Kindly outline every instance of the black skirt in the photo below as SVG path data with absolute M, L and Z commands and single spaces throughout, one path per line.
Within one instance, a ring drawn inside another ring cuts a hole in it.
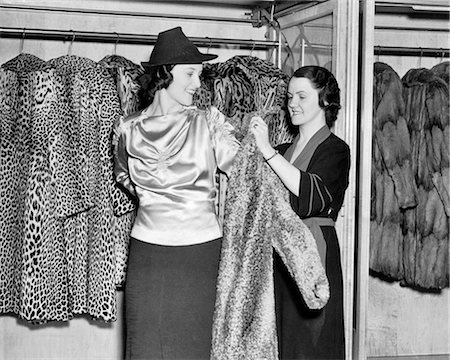
M 336 232 L 334 227 L 321 227 L 327 245 L 326 260 L 326 272 L 330 287 L 330 299 L 322 310 L 310 310 L 303 301 L 302 296 L 279 256 L 275 253 L 274 271 L 276 310 L 278 340 L 280 359 L 302 359 L 306 360 L 319 359 L 332 359 L 345 359 L 344 323 L 343 312 L 343 284 L 339 245 Z
M 150 244 L 131 238 L 125 292 L 125 308 L 126 344 L 125 355 L 126 359 L 210 359 L 212 324 L 216 292 L 216 284 L 221 245 L 220 239 L 197 245 L 183 246 L 163 246 Z

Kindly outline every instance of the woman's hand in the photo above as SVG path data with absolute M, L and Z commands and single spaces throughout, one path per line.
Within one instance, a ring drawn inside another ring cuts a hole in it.
M 268 131 L 268 127 L 264 121 L 260 116 L 255 116 L 251 118 L 250 125 L 250 130 L 254 136 L 256 144 L 263 156 L 266 159 L 273 155 L 275 151 L 272 147 L 269 141 Z
M 269 141 L 268 132 L 268 127 L 261 117 L 255 116 L 250 119 L 250 131 L 254 134 L 256 145 L 269 165 L 278 176 L 290 192 L 299 197 L 300 172 L 296 167 L 291 164 L 282 156 L 275 156 L 278 154 L 272 147 Z

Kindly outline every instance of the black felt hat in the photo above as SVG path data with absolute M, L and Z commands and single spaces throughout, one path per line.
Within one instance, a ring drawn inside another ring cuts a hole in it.
M 178 64 L 197 64 L 217 58 L 217 55 L 211 54 L 203 54 L 198 49 L 185 35 L 182 31 L 181 27 L 175 27 L 175 28 L 167 30 L 158 34 L 157 40 L 151 54 L 148 62 L 141 62 L 141 65 L 145 68 L 161 65 Z

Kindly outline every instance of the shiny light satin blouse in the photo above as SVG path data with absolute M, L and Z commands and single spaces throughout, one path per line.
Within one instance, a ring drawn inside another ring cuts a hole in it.
M 181 111 L 161 116 L 147 116 L 145 111 L 130 116 L 123 121 L 116 130 L 117 140 L 115 151 L 115 170 L 116 180 L 139 199 L 139 205 L 131 236 L 142 241 L 159 245 L 176 246 L 198 244 L 221 237 L 222 233 L 217 217 L 215 204 L 216 190 L 215 175 L 218 167 L 227 174 L 231 169 L 232 162 L 240 144 L 234 136 L 234 128 L 225 119 L 224 115 L 214 107 L 208 110 L 201 110 L 195 107 L 185 107 Z

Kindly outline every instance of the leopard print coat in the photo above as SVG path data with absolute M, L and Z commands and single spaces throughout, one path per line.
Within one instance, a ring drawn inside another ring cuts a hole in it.
M 88 314 L 97 319 L 112 321 L 116 319 L 116 254 L 114 230 L 117 219 L 113 211 L 114 198 L 120 199 L 119 204 L 128 198 L 116 188 L 113 173 L 113 163 L 111 145 L 112 128 L 120 115 L 120 102 L 114 81 L 108 70 L 90 59 L 74 56 L 63 56 L 48 62 L 67 80 L 66 91 L 66 98 L 70 106 L 70 118 L 78 124 L 79 133 L 71 138 L 76 142 L 71 144 L 71 149 L 76 149 L 84 160 L 81 168 L 84 173 L 90 198 L 93 206 L 86 211 L 78 213 L 65 219 L 64 225 L 67 247 L 66 251 L 72 314 Z
M 116 319 L 117 246 L 115 229 L 120 218 L 116 216 L 116 210 L 128 208 L 127 198 L 115 186 L 111 146 L 112 125 L 120 117 L 120 103 L 114 80 L 107 70 L 89 59 L 67 56 L 45 62 L 31 55 L 22 54 L 2 66 L 0 96 L 2 134 L 0 150 L 2 155 L 0 166 L 2 183 L 8 183 L 8 196 L 2 198 L 0 229 L 2 235 L 0 277 L 0 312 L 11 312 L 26 320 L 36 323 L 70 320 L 75 314 L 87 314 L 96 319 L 111 321 Z
M 272 259 L 273 249 L 279 253 L 285 264 L 296 281 L 306 303 L 310 308 L 317 309 L 321 308 L 327 303 L 329 296 L 329 286 L 325 271 L 321 263 L 314 238 L 308 229 L 290 207 L 288 192 L 279 179 L 264 161 L 260 153 L 256 151 L 253 135 L 249 134 L 243 138 L 240 150 L 235 159 L 229 183 L 225 213 L 224 234 L 218 280 L 216 303 L 213 326 L 212 359 L 240 359 L 244 360 L 278 359 L 275 317 L 275 308 Z
M 208 63 L 204 64 L 202 86 L 196 94 L 194 101 L 199 108 L 204 108 L 211 105 L 215 106 L 225 115 L 236 130 L 236 139 L 242 140 L 248 126 L 249 118 L 246 114 L 265 111 L 271 108 L 273 110 L 269 124 L 269 140 L 273 146 L 288 142 L 294 138 L 295 130 L 288 123 L 285 113 L 284 99 L 286 95 L 288 78 L 286 74 L 266 60 L 251 56 L 234 56 L 226 61 L 219 63 Z M 225 200 L 228 178 L 223 174 L 219 174 L 218 178 L 219 188 L 217 201 L 219 220 L 223 223 L 224 210 L 223 205 Z
M 0 143 L 0 192 L 1 204 L 0 229 L 1 248 L 0 255 L 0 312 L 18 312 L 18 297 L 19 289 L 16 279 L 20 277 L 20 245 L 17 241 L 19 234 L 18 222 L 20 217 L 19 187 L 22 183 L 20 177 L 21 170 L 19 153 L 21 144 L 15 141 L 15 132 L 20 131 L 18 126 L 19 80 L 16 72 L 1 68 L 0 73 L 0 132 L 1 136 Z
M 13 131 L 8 134 L 10 150 L 15 152 L 9 163 L 5 163 L 5 169 L 17 167 L 13 183 L 13 199 L 7 199 L 17 202 L 12 206 L 13 222 L 5 224 L 10 228 L 5 241 L 2 245 L 2 251 L 10 252 L 6 261 L 2 263 L 2 271 L 6 271 L 11 283 L 11 291 L 1 283 L 1 297 L 3 302 L 10 305 L 4 311 L 11 311 L 28 320 L 38 322 L 49 320 L 67 320 L 64 311 L 68 308 L 67 277 L 64 255 L 64 243 L 62 225 L 59 215 L 64 207 L 64 198 L 72 205 L 70 196 L 66 196 L 66 184 L 70 183 L 70 173 L 65 181 L 58 181 L 57 174 L 70 160 L 70 155 L 64 151 L 64 140 L 59 131 L 64 127 L 56 111 L 60 106 L 57 96 L 59 91 L 54 70 L 43 61 L 31 55 L 22 54 L 2 66 L 17 74 L 18 99 L 16 105 L 17 116 Z M 9 209 L 2 212 L 8 220 Z M 5 226 L 2 222 L 2 233 Z
M 136 215 L 136 201 L 131 195 L 119 188 L 118 183 L 114 182 L 113 186 L 116 196 L 113 196 L 113 208 L 115 216 L 114 227 L 114 235 L 116 258 L 116 269 L 115 282 L 118 287 L 122 287 L 125 281 L 127 264 L 129 240 L 131 231 Z M 119 121 L 123 118 L 136 112 L 141 109 L 139 94 L 140 86 L 137 80 L 139 76 L 143 74 L 143 70 L 140 66 L 121 56 L 115 55 L 110 55 L 104 57 L 98 64 L 108 70 L 114 79 L 120 101 L 121 114 Z M 115 141 L 113 132 L 112 144 Z

